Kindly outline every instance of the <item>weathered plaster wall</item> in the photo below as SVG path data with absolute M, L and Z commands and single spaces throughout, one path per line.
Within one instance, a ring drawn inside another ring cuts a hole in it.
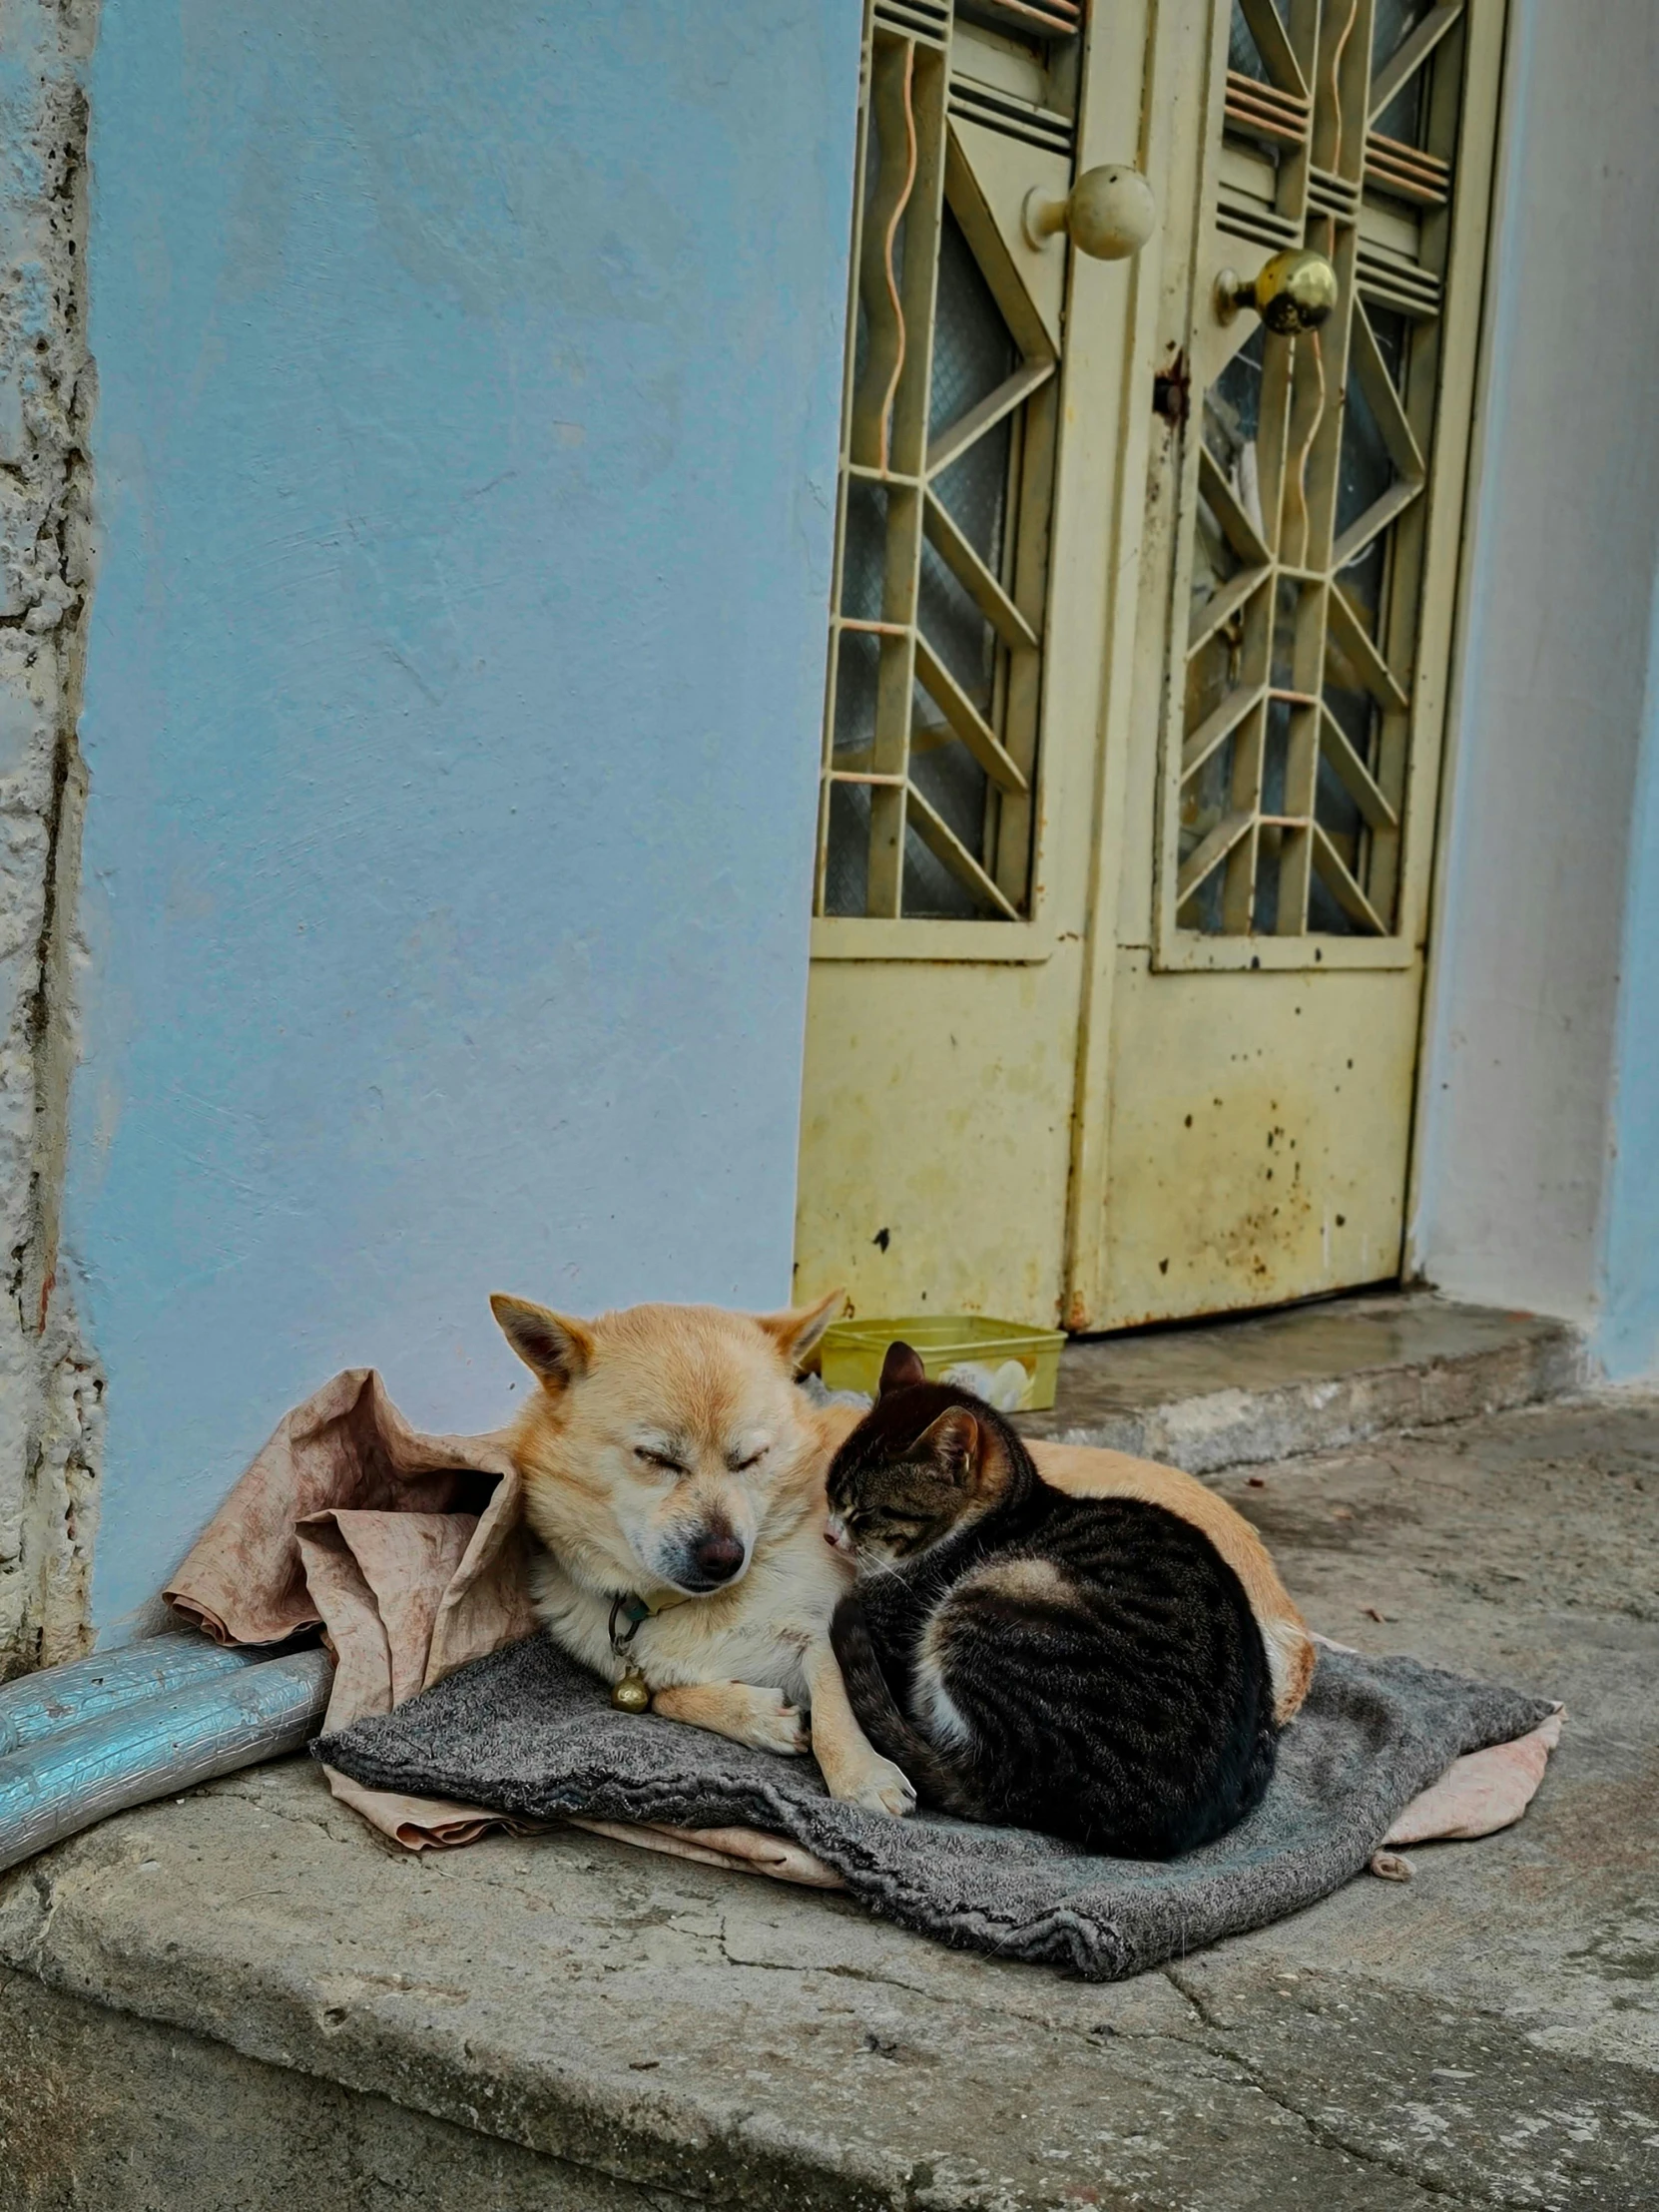
M 57 1257 L 65 1107 L 71 1045 L 75 889 L 84 778 L 75 738 L 91 560 L 86 440 L 93 395 L 84 333 L 86 68 L 97 8 L 70 0 L 0 0 L 0 1676 L 75 1656 L 85 1642 L 101 1416 L 101 1378 L 82 1345 Z
M 91 336 L 102 390 L 94 439 L 101 549 L 81 734 L 90 773 L 83 915 L 90 951 L 66 1219 L 108 1384 L 109 1446 L 96 1586 L 100 1624 L 118 1634 L 283 1408 L 344 1363 L 376 1363 L 417 1421 L 473 1427 L 501 1417 L 518 1374 L 484 1306 L 500 1286 L 586 1310 L 645 1296 L 781 1302 L 789 1288 L 812 843 L 859 18 L 843 0 L 741 0 L 713 12 L 661 0 L 583 9 L 562 0 L 294 0 L 276 10 L 253 0 L 106 1 L 92 77 Z
M 1627 864 L 1645 749 L 1651 757 L 1650 647 L 1659 547 L 1659 448 L 1645 406 L 1659 355 L 1659 298 L 1651 279 L 1652 241 L 1659 223 L 1659 138 L 1652 121 L 1659 67 L 1659 15 L 1648 0 L 1604 0 L 1588 39 L 1578 10 L 1543 0 L 1515 0 L 1481 477 L 1477 490 L 1448 862 L 1426 1049 L 1415 1261 L 1453 1295 L 1591 1320 L 1604 1306 L 1606 1256 L 1634 1190 L 1609 1181 L 1621 1134 L 1659 1122 L 1659 1101 L 1631 1057 L 1620 1079 L 1617 1040 L 1659 1027 L 1659 976 L 1626 968 L 1633 878 Z M 1659 1244 L 1641 1265 L 1658 1289 Z
M 1656 576 L 1649 636 L 1649 671 L 1639 776 L 1631 820 L 1631 845 L 1614 1068 L 1613 1136 L 1604 1207 L 1601 1300 L 1594 1346 L 1607 1375 L 1620 1382 L 1659 1378 L 1659 580 Z

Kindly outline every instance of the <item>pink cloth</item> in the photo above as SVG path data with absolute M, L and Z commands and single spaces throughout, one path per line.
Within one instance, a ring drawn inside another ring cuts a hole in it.
M 404 1422 L 373 1370 L 344 1371 L 282 1419 L 163 1592 L 176 1610 L 223 1643 L 276 1643 L 307 1627 L 322 1626 L 337 1663 L 325 1724 L 331 1730 L 402 1703 L 459 1666 L 532 1632 L 536 1625 L 527 1590 L 520 1477 L 501 1437 L 423 1435 Z M 493 1827 L 520 1827 L 495 1811 L 368 1791 L 325 1767 L 331 1790 L 383 1833 L 413 1850 L 469 1842 Z
M 1542 1781 L 1549 1755 L 1558 1743 L 1565 1712 L 1559 1708 L 1526 1737 L 1460 1757 L 1442 1777 L 1410 1803 L 1394 1823 L 1384 1841 L 1387 1848 L 1441 1840 L 1471 1840 L 1499 1831 L 1520 1819 Z

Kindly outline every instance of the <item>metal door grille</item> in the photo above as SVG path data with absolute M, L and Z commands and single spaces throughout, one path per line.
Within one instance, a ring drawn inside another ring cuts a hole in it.
M 1166 962 L 1196 935 L 1384 939 L 1397 929 L 1425 525 L 1464 49 L 1465 0 L 1234 0 L 1214 169 L 1213 249 L 1247 276 L 1272 252 L 1304 244 L 1327 255 L 1339 275 L 1340 305 L 1319 332 L 1292 339 L 1243 322 L 1239 347 L 1193 403 L 1183 470 L 1174 634 L 1167 692 L 1159 949 Z M 1215 274 L 1200 254 L 1199 283 Z
M 853 248 L 854 276 L 828 681 L 816 912 L 833 916 L 1008 921 L 1030 913 L 1047 548 L 1057 423 L 1058 315 L 1032 302 L 997 225 L 996 194 L 979 189 L 974 150 L 988 135 L 1048 189 L 1068 185 L 1076 122 L 1070 105 L 1021 96 L 1022 77 L 975 78 L 971 30 L 922 0 L 877 0 L 869 20 Z M 1048 67 L 1049 46 L 1074 34 L 1078 10 L 1055 5 L 978 7 L 977 13 L 1027 33 L 1026 66 L 1034 84 L 1066 80 Z

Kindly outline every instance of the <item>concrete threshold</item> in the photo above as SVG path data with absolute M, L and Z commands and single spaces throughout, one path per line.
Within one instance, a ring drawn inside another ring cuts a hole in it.
M 1452 1303 L 1421 1291 L 1356 1296 L 1215 1323 L 1072 1341 L 1063 1354 L 1054 1410 L 1024 1417 L 1019 1424 L 1028 1435 L 1110 1448 L 1171 1463 L 1197 1474 L 1348 1446 L 1390 1430 L 1429 1427 L 1570 1394 L 1584 1385 L 1589 1371 L 1581 1332 L 1563 1320 Z

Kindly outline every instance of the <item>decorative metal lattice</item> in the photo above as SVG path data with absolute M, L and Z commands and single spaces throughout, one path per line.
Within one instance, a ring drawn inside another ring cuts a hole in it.
M 1165 745 L 1164 864 L 1175 930 L 1215 935 L 1386 937 L 1396 928 L 1424 536 L 1464 38 L 1464 0 L 1234 0 L 1214 220 L 1222 247 L 1235 243 L 1241 270 L 1288 248 L 1314 248 L 1335 267 L 1340 303 L 1320 330 L 1291 337 L 1242 322 L 1236 351 L 1193 403 L 1184 468 L 1176 601 L 1189 615 L 1172 647 Z
M 876 0 L 869 23 L 853 250 L 856 283 L 844 419 L 828 687 L 816 910 L 823 915 L 1017 920 L 1029 910 L 1049 509 L 1055 450 L 1059 317 L 1033 305 L 999 232 L 994 193 L 975 174 L 975 147 L 994 144 L 1003 181 L 1025 163 L 1032 180 L 1070 177 L 1074 116 L 963 68 L 958 50 L 973 35 L 933 0 Z M 1075 31 L 1078 9 L 1057 4 L 989 10 L 1048 41 Z

